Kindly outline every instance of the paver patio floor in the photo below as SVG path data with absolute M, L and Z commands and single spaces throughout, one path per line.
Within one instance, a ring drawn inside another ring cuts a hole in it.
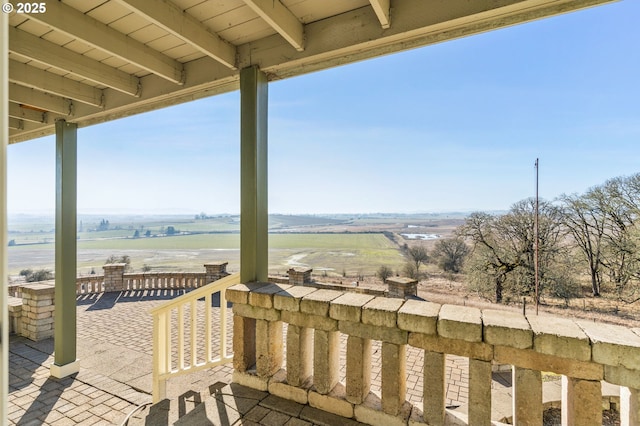
M 107 293 L 99 295 L 79 296 L 77 301 L 78 329 L 78 356 L 81 368 L 78 374 L 60 380 L 50 377 L 48 366 L 53 362 L 53 338 L 35 342 L 12 335 L 10 343 L 10 386 L 8 419 L 10 424 L 31 425 L 48 424 L 55 425 L 78 424 L 121 424 L 136 407 L 151 401 L 152 343 L 152 317 L 147 311 L 178 295 L 170 292 L 155 293 L 146 292 L 133 292 Z M 210 392 L 213 384 L 230 384 L 232 367 L 228 364 L 217 368 L 172 379 L 167 384 L 167 396 L 174 399 L 188 392 Z M 449 356 L 447 360 L 447 405 L 466 405 L 468 394 L 468 359 Z M 407 399 L 417 405 L 421 405 L 423 358 L 422 351 L 408 346 L 407 355 Z M 373 344 L 372 392 L 380 394 L 380 346 Z M 342 336 L 342 374 L 344 378 L 346 336 Z M 266 414 L 261 419 L 283 419 L 277 414 Z M 183 411 L 197 407 L 196 401 L 191 401 L 191 407 L 183 407 Z M 306 420 L 290 416 L 292 420 L 313 424 Z M 263 414 L 264 404 L 253 415 Z M 255 424 L 250 419 L 244 419 L 244 424 Z

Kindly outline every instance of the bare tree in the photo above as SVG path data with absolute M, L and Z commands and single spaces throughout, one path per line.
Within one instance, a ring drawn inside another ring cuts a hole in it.
M 453 238 L 443 239 L 437 241 L 431 253 L 432 260 L 442 269 L 446 272 L 458 273 L 462 271 L 462 267 L 465 259 L 469 253 L 469 248 L 462 238 L 458 237 Z
M 534 242 L 534 212 L 535 200 L 527 199 L 514 204 L 506 215 L 495 216 L 484 213 L 474 213 L 468 217 L 465 223 L 459 230 L 459 235 L 469 238 L 472 244 L 472 249 L 466 267 L 469 280 L 476 290 L 482 293 L 492 292 L 496 302 L 502 302 L 505 292 L 515 296 L 535 293 Z M 561 219 L 561 209 L 543 200 L 540 204 L 539 260 L 540 292 L 546 288 L 553 292 L 555 287 L 573 285 L 566 277 L 566 269 L 569 263 L 568 249 L 563 243 L 565 235 Z M 562 294 L 570 294 L 564 290 Z
M 376 275 L 385 283 L 387 279 L 388 278 L 393 275 L 393 273 L 392 269 L 385 265 L 383 265 L 378 268 Z
M 427 250 L 425 246 L 421 244 L 417 244 L 409 247 L 407 253 L 409 256 L 410 260 L 415 267 L 415 271 L 416 275 L 419 275 L 419 271 L 420 265 L 425 264 L 428 260 L 428 255 Z
M 574 195 L 568 196 L 563 194 L 560 198 L 564 205 L 563 222 L 570 232 L 580 253 L 582 254 L 588 265 L 591 281 L 592 292 L 593 296 L 600 296 L 601 278 L 603 243 L 604 234 L 607 224 L 607 218 L 604 213 L 603 192 L 595 187 L 582 196 Z

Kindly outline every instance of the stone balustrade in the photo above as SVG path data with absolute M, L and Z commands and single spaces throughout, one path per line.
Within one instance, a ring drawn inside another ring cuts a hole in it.
M 170 272 L 148 273 L 125 273 L 126 263 L 107 264 L 103 266 L 104 275 L 93 275 L 76 278 L 76 291 L 77 295 L 117 291 L 157 290 L 168 289 L 196 289 L 230 274 L 226 271 L 227 262 L 215 263 L 205 264 L 205 272 Z
M 227 290 L 227 299 L 233 303 L 234 323 L 234 381 L 278 396 L 373 425 L 433 425 L 454 424 L 491 425 L 491 399 L 492 363 L 513 365 L 513 422 L 519 425 L 542 425 L 542 371 L 562 375 L 562 425 L 602 425 L 601 380 L 620 386 L 620 410 L 622 425 L 640 425 L 640 330 L 592 322 L 545 316 L 526 316 L 515 312 L 457 306 L 282 284 L 252 283 L 235 285 Z M 469 404 L 466 419 L 445 408 L 445 354 L 469 357 Z M 405 356 L 407 345 L 424 350 L 423 403 L 420 408 L 405 401 L 406 389 Z M 371 341 L 380 341 L 382 350 L 381 396 L 371 393 Z M 346 352 L 346 380 L 340 383 L 340 333 L 347 335 Z M 286 347 L 286 365 L 282 364 Z M 283 323 L 288 324 L 285 337 Z
M 113 291 L 176 290 L 192 290 L 229 275 L 226 271 L 227 262 L 205 264 L 205 272 L 183 273 L 173 273 L 169 272 L 124 274 L 126 264 L 108 264 L 103 267 L 105 272 L 103 276 L 93 275 L 76 278 L 76 294 L 80 296 Z M 9 300 L 10 332 L 37 341 L 53 336 L 54 308 L 54 281 L 31 283 L 11 285 Z

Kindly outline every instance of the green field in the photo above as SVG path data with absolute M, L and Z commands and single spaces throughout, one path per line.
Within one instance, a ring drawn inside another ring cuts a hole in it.
M 356 233 L 324 234 L 287 233 L 269 235 L 269 247 L 270 273 L 285 273 L 290 267 L 312 267 L 316 274 L 347 275 L 372 275 L 382 263 L 397 270 L 403 263 L 403 258 L 397 246 L 383 235 L 375 233 L 360 234 Z M 93 269 L 99 273 L 107 256 L 130 255 L 132 268 L 139 271 L 145 264 L 156 270 L 183 270 L 200 271 L 204 262 L 229 261 L 229 271 L 239 270 L 239 233 L 215 233 L 143 238 L 110 238 L 78 242 L 78 268 L 80 273 L 87 273 Z M 54 247 L 52 243 L 33 245 L 20 245 L 9 248 L 9 268 L 11 274 L 16 274 L 22 269 L 53 269 L 54 259 Z

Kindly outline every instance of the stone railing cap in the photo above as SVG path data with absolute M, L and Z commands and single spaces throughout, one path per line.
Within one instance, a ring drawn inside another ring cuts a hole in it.
M 289 286 L 286 290 L 274 294 L 274 306 L 276 309 L 288 311 L 297 312 L 300 310 L 300 303 L 303 297 L 318 290 L 314 287 L 296 286 Z
M 356 322 L 360 322 L 362 307 L 375 297 L 372 295 L 353 293 L 346 293 L 331 302 L 330 311 L 329 313 L 330 317 L 339 320 Z
M 470 342 L 482 342 L 483 338 L 482 333 L 482 321 L 480 309 L 469 307 L 453 305 L 443 305 L 440 310 L 438 320 L 438 334 L 443 337 L 464 340 Z
M 406 301 L 402 307 L 398 311 L 398 317 L 397 322 L 400 329 L 427 334 L 436 334 L 437 330 L 437 318 L 442 305 L 426 301 L 410 300 Z
M 382 297 L 376 297 L 362 307 L 362 322 L 371 325 L 393 328 L 397 326 L 397 312 L 405 301 L 403 299 Z
M 527 320 L 523 314 L 517 312 L 487 309 L 482 311 L 482 318 L 484 329 L 484 341 L 490 344 L 513 347 L 519 349 L 527 349 L 533 347 L 533 332 Z

